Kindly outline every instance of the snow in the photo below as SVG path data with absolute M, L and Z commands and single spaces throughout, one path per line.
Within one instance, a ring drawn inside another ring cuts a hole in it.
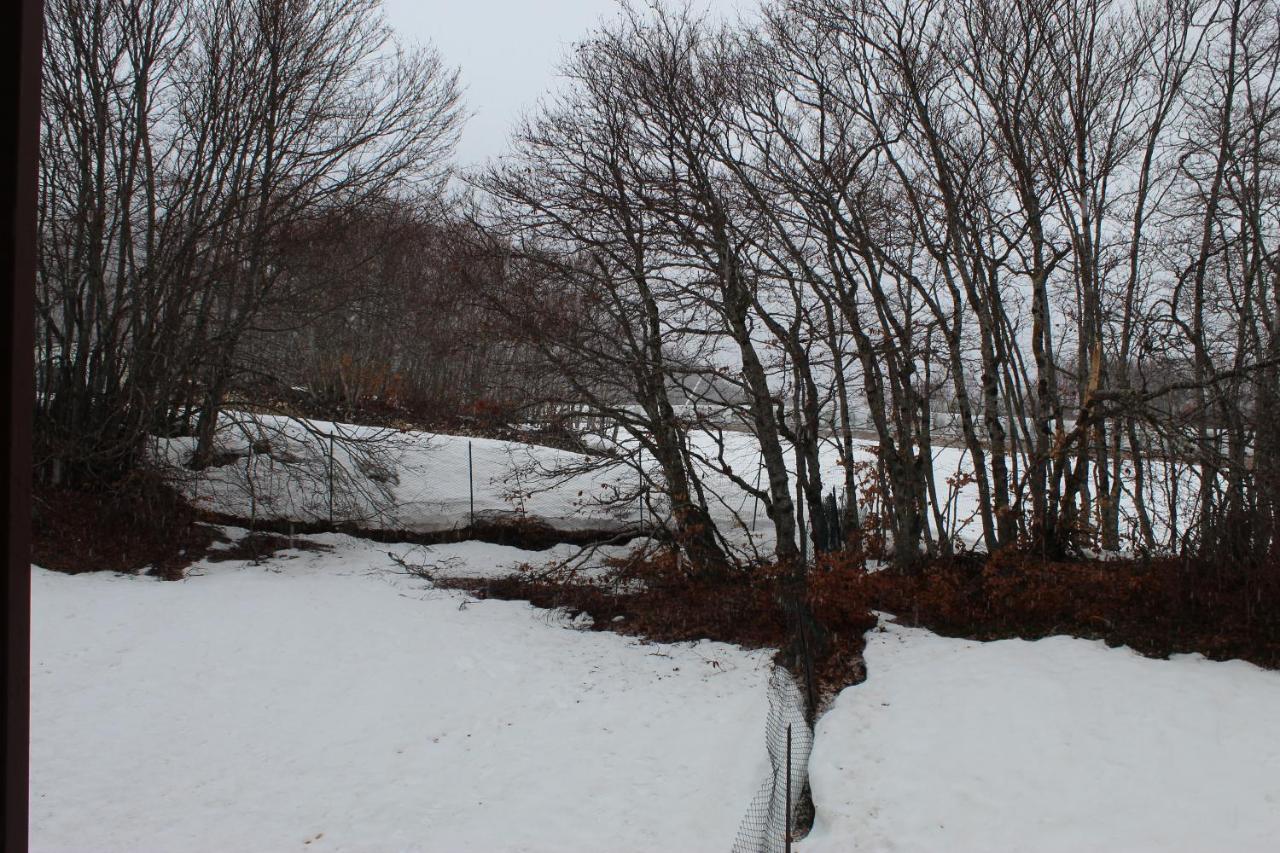
M 650 850 L 727 848 L 769 768 L 764 738 L 770 653 L 717 644 L 649 645 L 609 633 L 573 630 L 562 615 L 515 602 L 475 601 L 405 573 L 395 558 L 455 577 L 492 577 L 573 557 L 578 549 L 562 544 L 541 552 L 471 541 L 424 547 L 323 535 L 297 538 L 331 550 L 292 552 L 260 563 L 202 561 L 182 583 L 106 574 L 68 576 L 32 569 L 32 850 L 168 851 L 302 848 L 321 850 Z M 799 851 L 1275 850 L 1280 833 L 1280 673 L 1186 656 L 1162 662 L 1081 639 L 971 643 L 889 623 L 868 635 L 866 683 L 844 690 L 819 722 L 810 767 L 818 823 Z M 260 417 L 246 431 L 232 424 L 220 442 L 234 460 L 180 481 L 190 497 L 225 514 L 311 521 L 327 518 L 326 453 L 316 454 L 316 437 L 336 433 L 376 440 L 376 452 L 336 450 L 341 472 L 334 519 L 383 529 L 425 531 L 464 526 L 470 517 L 469 456 L 478 516 L 525 515 L 562 528 L 635 526 L 630 507 L 606 500 L 636 487 L 634 471 L 584 469 L 585 458 L 540 446 Z M 771 525 L 727 475 L 703 469 L 718 524 L 743 550 L 770 548 Z M 759 464 L 759 448 L 749 434 L 725 433 L 723 457 L 749 482 Z M 958 448 L 934 451 L 939 487 L 968 460 Z M 178 473 L 190 439 L 158 441 L 155 454 Z M 721 456 L 714 436 L 695 433 L 690 441 L 710 458 Z M 254 430 L 265 425 L 272 452 L 248 454 Z M 581 564 L 588 571 L 628 548 L 609 546 Z M 823 457 L 824 481 L 840 481 L 834 446 Z M 972 511 L 970 488 L 956 495 L 957 518 Z M 577 468 L 561 477 L 533 478 L 531 469 Z
M 390 555 L 479 577 L 570 555 L 564 545 L 541 553 L 473 541 L 421 548 L 324 535 L 297 538 L 330 550 L 296 550 L 255 563 L 202 561 L 181 583 L 110 574 L 62 575 L 32 567 L 31 849 L 38 851 L 389 850 L 725 850 L 769 769 L 764 737 L 770 654 L 714 643 L 663 645 L 569 627 L 563 615 L 516 602 L 476 601 L 405 574 Z M 883 620 L 868 636 L 866 682 L 843 690 L 818 725 L 809 767 L 818 823 L 797 851 L 1265 851 L 1280 837 L 1280 673 L 1188 655 L 1157 661 L 1097 642 L 1067 638 L 981 643 L 942 637 Z
M 227 460 L 195 474 L 184 467 L 195 445 L 191 437 L 156 439 L 154 454 L 189 500 L 206 509 L 243 519 L 354 523 L 366 529 L 399 530 L 421 533 L 463 528 L 474 518 L 521 517 L 539 520 L 561 530 L 619 530 L 637 525 L 640 513 L 639 502 L 613 500 L 635 488 L 634 478 L 623 483 L 621 470 L 580 473 L 573 470 L 588 460 L 583 455 L 516 442 L 390 429 L 229 411 L 221 420 L 215 447 Z M 254 440 L 270 444 L 270 453 L 249 453 Z M 330 436 L 337 436 L 332 443 L 333 468 L 329 466 Z M 541 476 L 547 470 L 567 472 L 557 476 Z M 329 481 L 334 483 L 331 517 Z
M 196 504 L 236 518 L 329 522 L 330 436 L 335 434 L 332 521 L 372 529 L 426 533 L 467 527 L 474 513 L 477 520 L 518 517 L 537 520 L 559 530 L 617 531 L 634 529 L 664 509 L 654 495 L 642 510 L 640 477 L 631 465 L 655 466 L 632 439 L 594 442 L 599 449 L 615 453 L 613 460 L 516 442 L 232 412 L 223 415 L 216 444 L 227 462 L 196 473 L 184 468 L 194 446 L 191 438 L 156 439 L 154 454 L 188 498 Z M 751 496 L 719 467 L 726 465 L 746 484 L 763 482 L 759 442 L 748 432 L 695 430 L 688 436 L 712 517 L 731 548 L 746 557 L 773 551 L 773 524 Z M 973 547 L 982 539 L 976 484 L 952 485 L 973 471 L 968 451 L 940 442 L 932 448 L 933 481 L 943 512 L 958 541 Z M 820 452 L 822 480 L 828 489 L 843 490 L 841 451 L 834 439 L 827 439 Z M 1168 497 L 1154 492 L 1147 496 L 1157 537 L 1165 537 Z M 858 440 L 853 453 L 868 479 L 876 461 L 875 441 Z M 1126 489 L 1120 501 L 1124 528 L 1134 527 L 1132 495 Z M 249 453 L 254 441 L 269 443 L 271 453 Z M 794 481 L 794 455 L 784 442 L 785 458 Z
M 32 568 L 31 849 L 35 851 L 410 850 L 686 850 L 727 847 L 767 765 L 763 734 L 770 655 L 715 643 L 655 645 L 608 633 L 571 630 L 555 615 L 518 602 L 474 601 L 401 574 L 385 552 L 409 550 L 332 535 L 299 538 L 333 547 L 331 552 L 293 552 L 261 562 L 202 563 L 181 583 L 107 574 L 67 576 Z M 515 550 L 469 542 L 451 555 L 480 562 Z
M 948 638 L 882 621 L 883 629 L 868 633 L 868 681 L 843 691 L 818 725 L 810 773 L 819 821 L 799 851 L 1042 851 L 1273 851 L 1280 848 L 1280 675 L 1238 661 L 1212 662 L 1195 655 L 1157 661 L 1100 642 L 1061 637 L 981 643 Z
M 199 506 L 237 518 L 323 522 L 329 520 L 329 436 L 335 435 L 333 521 L 374 529 L 431 532 L 461 528 L 470 523 L 473 503 L 476 518 L 519 517 L 535 519 L 560 530 L 620 530 L 638 527 L 653 511 L 664 512 L 660 503 L 641 509 L 639 476 L 630 466 L 638 462 L 652 469 L 653 463 L 627 438 L 600 448 L 617 453 L 616 462 L 541 446 L 514 442 L 227 411 L 221 421 L 216 446 L 226 462 L 195 473 L 184 468 L 195 444 L 192 438 L 156 439 L 154 454 L 187 497 Z M 716 467 L 723 462 L 748 483 L 754 483 L 761 465 L 758 441 L 750 433 L 693 431 L 689 436 L 691 445 L 704 460 L 698 467 L 713 517 L 731 545 L 745 555 L 773 549 L 772 524 L 748 493 Z M 965 451 L 945 447 L 935 450 L 935 474 L 940 494 L 947 495 L 946 478 L 968 469 Z M 822 452 L 823 480 L 834 488 L 844 482 L 836 444 L 828 442 Z M 957 495 L 958 517 L 972 516 L 977 494 Z M 861 441 L 855 450 L 858 460 L 869 464 L 876 458 L 872 445 Z M 270 444 L 270 453 L 249 453 L 254 441 Z M 976 522 L 963 527 L 966 538 L 978 538 Z M 794 466 L 793 454 L 787 452 L 787 465 Z

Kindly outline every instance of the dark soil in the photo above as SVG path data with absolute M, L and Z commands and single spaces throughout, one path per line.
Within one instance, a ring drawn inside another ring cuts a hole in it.
M 281 552 L 293 550 L 298 551 L 321 552 L 332 551 L 331 546 L 270 533 L 254 532 L 241 538 L 229 547 L 210 551 L 205 558 L 207 562 L 248 561 L 260 561 L 271 557 Z
M 323 533 L 341 533 L 378 542 L 428 545 L 466 541 L 480 541 L 511 546 L 532 551 L 547 550 L 559 544 L 591 545 L 604 543 L 624 545 L 646 533 L 640 530 L 592 529 L 561 530 L 537 519 L 516 516 L 481 518 L 471 525 L 444 530 L 427 532 L 363 528 L 356 524 L 278 520 L 249 519 L 201 510 L 198 517 L 203 521 L 227 526 L 250 527 L 254 530 L 289 536 Z

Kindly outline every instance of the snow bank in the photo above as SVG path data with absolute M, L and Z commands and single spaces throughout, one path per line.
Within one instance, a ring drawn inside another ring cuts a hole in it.
M 192 438 L 157 439 L 154 453 L 189 499 L 206 509 L 239 518 L 280 521 L 353 523 L 363 528 L 428 533 L 463 528 L 475 520 L 524 517 L 564 531 L 619 531 L 636 528 L 667 512 L 659 499 L 642 504 L 640 478 L 632 466 L 656 467 L 631 438 L 597 444 L 616 455 L 614 461 L 523 443 L 232 412 L 224 413 L 216 443 L 220 463 L 197 473 L 184 468 L 195 444 Z M 744 556 L 773 551 L 773 525 L 754 498 L 716 466 L 727 464 L 735 476 L 753 486 L 764 481 L 758 441 L 748 433 L 694 431 L 689 437 L 711 514 L 730 546 Z M 973 471 L 968 452 L 941 444 L 931 450 L 936 491 L 959 539 L 972 545 L 981 542 L 977 489 L 974 484 L 952 485 Z M 823 482 L 839 493 L 844 480 L 837 443 L 828 439 L 820 453 Z M 855 445 L 855 460 L 871 468 L 876 457 L 874 442 L 859 440 Z M 1158 495 L 1151 496 L 1158 532 L 1163 513 Z M 1133 503 L 1126 491 L 1121 503 L 1128 519 Z M 786 452 L 786 463 L 794 469 L 794 454 Z
M 194 447 L 194 438 L 157 439 L 154 453 L 189 499 L 208 510 L 246 519 L 355 523 L 365 528 L 423 533 L 462 528 L 476 520 L 509 517 L 533 518 L 563 530 L 612 530 L 635 526 L 640 519 L 639 501 L 615 504 L 612 498 L 635 487 L 620 470 L 574 473 L 588 461 L 584 455 L 513 442 L 232 412 L 224 414 L 215 443 L 222 462 L 197 473 L 184 469 Z M 540 476 L 547 470 L 570 472 L 556 477 Z M 249 453 L 255 443 L 262 452 Z
M 1097 642 L 1069 638 L 981 643 L 945 638 L 892 624 L 868 634 L 866 683 L 844 690 L 818 725 L 810 772 L 819 821 L 800 851 L 1112 851 L 1274 851 L 1280 848 L 1280 675 L 1242 662 L 1211 662 L 1194 655 L 1156 661 Z
M 463 528 L 475 518 L 527 517 L 561 530 L 619 530 L 636 527 L 664 509 L 659 503 L 641 507 L 639 477 L 630 464 L 654 465 L 629 439 L 601 447 L 626 460 L 611 464 L 554 448 L 504 441 L 230 412 L 223 415 L 216 443 L 221 463 L 195 474 L 184 467 L 195 445 L 192 438 L 158 439 L 154 453 L 189 499 L 207 509 L 239 518 L 354 523 L 369 529 L 402 530 L 421 533 Z M 698 466 L 713 517 L 731 544 L 746 554 L 773 550 L 773 527 L 763 509 L 731 478 L 705 464 Z M 729 431 L 717 436 L 700 431 L 690 434 L 691 445 L 707 460 L 729 463 L 736 475 L 753 484 L 762 476 L 759 443 L 749 434 Z M 947 478 L 969 469 L 966 453 L 945 446 L 934 451 L 939 494 L 948 495 Z M 824 481 L 836 489 L 843 480 L 838 448 L 829 442 L 822 452 Z M 972 516 L 977 495 L 970 489 L 955 496 L 957 517 Z M 863 463 L 875 460 L 872 446 L 860 441 L 856 454 Z M 976 521 L 961 527 L 966 540 L 980 537 Z M 249 452 L 253 444 L 270 452 Z M 335 482 L 331 508 L 329 482 Z
M 727 848 L 767 765 L 763 739 L 769 655 L 714 643 L 647 645 L 614 634 L 567 630 L 548 613 L 517 602 L 471 601 L 398 574 L 383 547 L 338 536 L 305 537 L 334 546 L 332 553 L 294 553 L 256 564 L 201 563 L 194 578 L 174 583 L 106 574 L 67 576 L 33 568 L 31 828 L 33 851 L 197 851 L 305 849 L 321 851 L 695 850 Z M 452 556 L 483 561 L 500 545 L 452 551 Z
M 211 510 L 239 518 L 354 523 L 364 528 L 425 533 L 462 528 L 475 519 L 526 517 L 565 531 L 617 531 L 633 529 L 666 513 L 659 500 L 642 505 L 640 478 L 632 466 L 656 467 L 631 438 L 596 445 L 617 455 L 612 461 L 535 445 L 513 442 L 231 412 L 223 414 L 216 444 L 222 463 L 195 474 L 184 467 L 195 445 L 192 438 L 157 439 L 154 452 L 190 500 Z M 754 485 L 764 482 L 758 441 L 748 433 L 694 431 L 688 436 L 711 514 L 730 545 L 745 556 L 773 551 L 773 525 L 755 499 L 717 467 L 727 464 L 741 481 Z M 944 515 L 960 540 L 972 545 L 982 541 L 976 485 L 966 480 L 973 463 L 965 449 L 940 444 L 932 449 L 934 484 Z M 842 492 L 844 479 L 837 442 L 829 438 L 820 449 L 821 473 L 827 488 Z M 1157 536 L 1164 536 L 1165 496 L 1149 494 Z M 858 440 L 853 455 L 870 470 L 876 458 L 875 442 Z M 1134 526 L 1132 497 L 1126 489 L 1120 502 L 1126 528 Z M 787 450 L 786 461 L 794 477 L 794 454 Z M 255 444 L 269 452 L 249 452 Z

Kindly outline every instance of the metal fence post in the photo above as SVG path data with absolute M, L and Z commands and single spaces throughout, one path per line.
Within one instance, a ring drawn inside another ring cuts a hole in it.
M 328 512 L 330 525 L 334 524 L 334 466 L 335 462 L 334 455 L 334 434 L 328 434 Z
M 474 487 L 473 464 L 472 441 L 468 440 L 468 474 L 469 486 L 470 526 L 474 527 Z

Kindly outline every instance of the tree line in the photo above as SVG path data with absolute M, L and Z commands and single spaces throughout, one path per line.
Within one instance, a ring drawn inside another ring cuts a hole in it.
M 763 508 L 783 563 L 841 546 L 869 489 L 876 523 L 903 567 L 965 547 L 949 490 L 972 489 L 982 548 L 1026 547 L 1050 557 L 1117 550 L 1211 554 L 1256 566 L 1276 557 L 1280 530 L 1280 290 L 1276 285 L 1280 8 L 1274 0 L 857 0 L 772 0 L 747 22 L 723 23 L 678 6 L 630 7 L 576 46 L 563 65 L 563 85 L 518 126 L 505 156 L 466 176 L 467 199 L 447 190 L 451 152 L 463 119 L 458 76 L 431 50 L 397 44 L 373 0 L 49 0 L 45 38 L 37 307 L 37 477 L 50 485 L 108 481 L 140 462 L 148 435 L 195 435 L 194 467 L 211 462 L 219 411 L 297 392 L 351 418 L 372 401 L 428 400 L 437 412 L 500 410 L 504 419 L 543 420 L 567 411 L 643 450 L 649 487 L 664 496 L 671 533 L 696 566 L 723 567 L 732 561 L 727 532 L 716 527 L 707 473 L 726 478 Z M 759 476 L 728 460 L 725 423 L 750 433 L 761 451 Z M 950 485 L 935 458 L 943 442 L 964 450 L 968 469 Z M 841 475 L 824 480 L 822 452 L 836 445 Z M 858 442 L 872 442 L 876 462 L 859 461 Z
M 229 400 L 261 380 L 308 381 L 329 355 L 340 361 L 340 340 L 297 349 L 304 330 L 323 335 L 324 318 L 368 315 L 405 277 L 391 268 L 407 259 L 402 248 L 409 234 L 439 237 L 438 203 L 463 115 L 458 77 L 433 50 L 397 44 L 373 0 L 53 0 L 46 4 L 38 217 L 36 471 L 40 483 L 75 485 L 110 483 L 140 463 L 147 435 L 195 434 L 197 467 L 211 461 L 219 412 Z M 327 372 L 348 383 L 369 384 L 355 355 Z
M 630 9 L 577 46 L 563 67 L 566 86 L 517 129 L 509 155 L 472 179 L 486 200 L 483 237 L 505 272 L 490 282 L 492 310 L 506 319 L 505 331 L 562 380 L 556 389 L 621 428 L 654 460 L 653 485 L 668 497 L 675 536 L 703 564 L 724 563 L 727 542 L 712 520 L 703 480 L 713 470 L 759 501 L 776 531 L 776 559 L 793 562 L 805 549 L 839 547 L 829 492 L 841 489 L 852 512 L 860 479 L 854 436 L 869 432 L 877 454 L 874 476 L 881 524 L 901 566 L 950 553 L 961 544 L 934 466 L 940 419 L 970 460 L 983 548 L 1025 547 L 1050 557 L 1118 550 L 1203 554 L 1258 566 L 1280 549 L 1280 290 L 1276 285 L 1280 6 L 1268 0 L 857 0 L 780 0 L 747 23 L 722 23 L 678 6 Z M 690 436 L 727 412 L 759 443 L 764 475 L 757 481 Z M 842 482 L 824 482 L 818 454 L 826 441 L 840 448 Z M 692 378 L 709 375 L 736 392 L 697 399 Z

